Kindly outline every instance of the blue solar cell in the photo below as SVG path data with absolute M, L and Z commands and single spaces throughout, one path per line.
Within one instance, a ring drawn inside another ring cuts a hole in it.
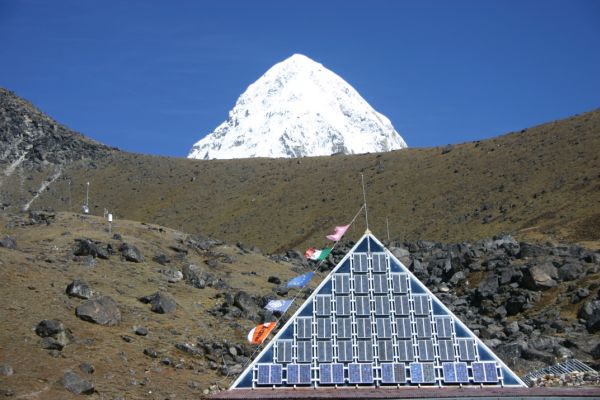
M 410 365 L 411 381 L 413 383 L 423 383 L 423 376 L 422 372 L 421 363 L 411 363 Z
M 435 381 L 435 371 L 433 363 L 422 363 L 423 379 L 424 383 L 434 383 Z
M 333 382 L 334 383 L 338 384 L 340 383 L 344 383 L 344 371 L 343 364 L 332 364 Z
M 319 376 L 319 380 L 321 384 L 340 384 L 344 382 L 344 377 L 343 364 L 320 364 L 319 368 L 320 372 Z
M 362 383 L 360 371 L 360 364 L 349 364 L 349 383 Z
M 270 383 L 273 384 L 282 384 L 282 365 L 280 364 L 273 364 L 271 365 L 270 366 Z
M 270 365 L 268 364 L 259 364 L 258 367 L 258 384 L 269 384 L 270 382 Z
M 373 368 L 372 364 L 366 364 L 352 363 L 348 365 L 349 369 L 349 383 L 360 384 L 373 383 Z
M 487 382 L 496 382 L 498 381 L 498 377 L 496 365 L 495 363 L 484 363 L 484 367 L 485 371 L 486 379 Z
M 311 366 L 308 364 L 288 364 L 287 369 L 287 384 L 310 384 L 311 380 Z
M 392 363 L 387 364 L 381 364 L 382 372 L 382 383 L 386 384 L 390 384 L 403 383 L 406 381 L 406 373 L 404 364 Z
M 477 362 L 472 363 L 473 378 L 474 382 L 485 382 L 485 376 L 483 363 Z
M 457 382 L 457 378 L 455 368 L 455 364 L 453 363 L 444 363 L 442 364 L 443 370 L 443 374 L 445 383 L 446 382 L 453 383 Z
M 467 364 L 462 362 L 456 362 L 455 365 L 456 372 L 457 382 L 464 383 L 468 383 L 469 381 L 468 371 L 467 368 Z
M 332 371 L 331 364 L 320 364 L 319 367 L 319 380 L 321 384 L 328 384 L 333 383 L 332 375 Z

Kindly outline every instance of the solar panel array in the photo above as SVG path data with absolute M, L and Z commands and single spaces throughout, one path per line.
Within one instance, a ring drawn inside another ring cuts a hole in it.
M 320 285 L 275 338 L 235 383 L 233 387 L 348 386 L 360 385 L 377 386 L 402 385 L 476 385 L 523 386 L 522 382 L 449 311 L 414 275 L 375 239 L 367 234 Z

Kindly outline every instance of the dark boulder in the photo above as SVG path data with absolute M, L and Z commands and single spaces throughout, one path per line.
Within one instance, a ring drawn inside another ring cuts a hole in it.
M 91 288 L 87 282 L 80 280 L 75 279 L 69 284 L 66 289 L 66 294 L 72 297 L 77 297 L 83 299 L 89 299 L 93 296 L 93 292 Z
M 64 325 L 60 322 L 56 320 L 43 320 L 36 326 L 35 330 L 36 334 L 41 337 L 45 337 L 54 336 L 60 333 L 65 331 Z
M 17 248 L 17 244 L 15 240 L 9 236 L 5 236 L 4 238 L 0 240 L 0 247 L 6 248 L 9 249 L 15 249 Z
M 121 256 L 124 260 L 137 263 L 145 261 L 137 247 L 131 244 L 126 243 L 122 243 L 119 249 L 120 253 L 121 251 Z
M 523 295 L 513 295 L 507 299 L 505 306 L 507 314 L 507 316 L 512 316 L 520 313 L 528 302 L 526 297 Z
M 95 242 L 89 239 L 81 238 L 75 240 L 75 245 L 73 249 L 73 254 L 76 256 L 91 256 L 95 258 L 108 259 L 110 255 L 108 249 L 99 242 Z
M 482 298 L 491 298 L 497 293 L 499 288 L 499 283 L 497 275 L 491 275 L 480 283 L 477 288 L 478 295 Z
M 565 281 L 572 281 L 581 278 L 583 275 L 583 266 L 578 263 L 568 263 L 561 266 L 558 270 L 558 275 L 560 280 Z
M 176 309 L 176 304 L 175 300 L 166 294 L 160 291 L 153 294 L 140 298 L 139 300 L 144 303 L 150 303 L 151 307 L 151 311 L 156 313 L 163 314 L 174 312 Z
M 169 257 L 166 254 L 162 253 L 158 253 L 160 254 L 156 254 L 153 258 L 153 261 L 157 262 L 159 264 L 164 266 L 165 265 L 171 261 Z
M 593 333 L 600 331 L 600 300 L 593 300 L 585 303 L 581 308 L 578 313 L 578 317 L 584 320 L 588 332 Z
M 85 394 L 88 395 L 94 393 L 94 387 L 91 383 L 86 380 L 82 379 L 79 375 L 71 371 L 67 371 L 63 376 L 59 382 L 69 391 L 77 395 Z
M 242 290 L 235 295 L 234 300 L 234 305 L 242 311 L 249 314 L 256 314 L 259 309 L 259 307 L 256 303 L 254 299 L 247 293 Z
M 546 255 L 550 252 L 544 247 L 530 243 L 520 242 L 519 244 L 520 250 L 518 256 L 520 258 L 525 258 L 538 257 Z
M 556 361 L 556 357 L 552 354 L 545 351 L 538 350 L 531 348 L 527 347 L 522 350 L 522 356 L 525 360 L 536 361 L 540 361 L 548 365 L 553 365 Z
M 121 320 L 121 314 L 117 304 L 110 296 L 103 296 L 96 299 L 90 300 L 82 304 L 76 308 L 76 315 L 83 320 L 105 326 L 113 326 L 119 324 Z
M 279 277 L 273 276 L 269 276 L 267 281 L 270 283 L 276 284 L 277 285 L 281 284 L 281 279 Z
M 518 268 L 512 267 L 508 267 L 500 270 L 499 277 L 499 285 L 506 285 L 514 282 L 518 282 L 523 278 L 523 274 Z

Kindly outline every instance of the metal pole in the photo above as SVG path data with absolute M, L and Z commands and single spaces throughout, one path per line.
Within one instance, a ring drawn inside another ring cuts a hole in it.
M 367 202 L 366 198 L 366 194 L 364 182 L 364 176 L 362 172 L 361 174 L 361 178 L 363 195 L 364 205 L 365 210 L 365 214 L 366 226 L 367 230 L 369 230 L 368 215 Z
M 89 208 L 89 187 L 90 183 L 88 181 L 86 184 L 86 203 L 85 203 L 88 208 Z
M 71 211 L 72 204 L 71 197 L 71 180 L 69 180 L 68 183 L 68 199 L 69 211 Z
M 387 215 L 386 218 L 386 222 L 387 236 L 388 242 L 390 241 L 390 237 L 389 224 L 389 219 Z

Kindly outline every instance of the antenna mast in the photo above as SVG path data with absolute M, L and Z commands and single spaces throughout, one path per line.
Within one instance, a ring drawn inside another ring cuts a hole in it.
M 364 205 L 365 215 L 366 225 L 366 229 L 369 230 L 368 215 L 367 203 L 366 196 L 365 186 L 364 181 L 364 176 L 362 172 L 361 174 L 361 178 L 363 195 Z

